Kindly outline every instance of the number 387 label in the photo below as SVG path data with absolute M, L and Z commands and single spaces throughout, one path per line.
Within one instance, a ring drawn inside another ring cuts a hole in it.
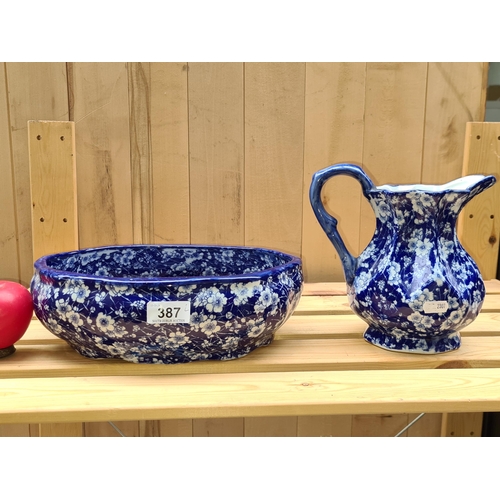
M 190 301 L 154 301 L 147 303 L 147 323 L 154 324 L 159 324 L 164 323 L 168 324 L 185 323 L 190 323 L 190 308 L 191 304 Z

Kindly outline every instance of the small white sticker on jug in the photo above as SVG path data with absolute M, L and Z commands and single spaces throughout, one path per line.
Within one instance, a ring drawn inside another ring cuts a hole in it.
M 448 308 L 448 302 L 446 301 L 428 301 L 424 303 L 423 308 L 425 314 L 439 313 L 443 313 L 447 312 Z
M 153 301 L 147 303 L 147 323 L 154 324 L 167 324 L 190 323 L 190 305 L 191 305 L 190 301 Z

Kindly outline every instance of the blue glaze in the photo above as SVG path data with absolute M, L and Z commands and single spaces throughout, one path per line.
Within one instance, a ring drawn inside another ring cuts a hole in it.
M 477 265 L 462 247 L 456 236 L 456 223 L 458 215 L 467 202 L 496 182 L 495 177 L 478 175 L 468 176 L 440 186 L 430 185 L 388 185 L 375 187 L 358 165 L 339 164 L 328 167 L 314 175 L 310 191 L 311 204 L 319 222 L 334 245 L 343 262 L 350 307 L 369 325 L 363 336 L 370 343 L 389 350 L 423 353 L 437 353 L 457 349 L 460 345 L 460 330 L 472 322 L 480 311 L 485 295 L 485 288 Z M 325 211 L 320 196 L 321 188 L 329 177 L 341 174 L 350 175 L 360 181 L 364 195 L 370 203 L 376 215 L 376 229 L 372 240 L 357 259 L 349 254 L 337 230 L 337 221 Z
M 197 360 L 227 360 L 242 357 L 258 347 L 269 344 L 273 339 L 274 333 L 291 315 L 301 296 L 303 278 L 300 258 L 279 252 L 260 248 L 181 245 L 133 245 L 95 248 L 46 256 L 36 261 L 31 287 L 36 315 L 53 334 L 65 340 L 82 355 L 93 358 L 118 358 L 138 363 L 182 363 Z M 190 303 L 191 311 L 189 323 L 167 324 L 147 323 L 147 303 L 160 301 L 181 301 Z

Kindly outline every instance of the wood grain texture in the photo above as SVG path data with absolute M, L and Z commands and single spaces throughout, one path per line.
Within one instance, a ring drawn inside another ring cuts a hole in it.
M 153 210 L 154 242 L 167 244 L 178 243 L 190 243 L 190 214 L 189 175 L 188 102 L 187 86 L 188 68 L 186 63 L 162 63 L 156 62 L 150 64 L 151 84 L 151 127 Z
M 297 437 L 351 437 L 352 433 L 352 415 L 328 415 L 326 416 L 301 416 L 297 417 Z
M 306 281 L 328 280 L 339 281 L 344 279 L 343 269 L 337 253 L 316 219 L 310 204 L 308 187 L 315 172 L 335 163 L 346 162 L 362 163 L 363 154 L 363 128 L 366 63 L 306 63 L 305 123 L 304 140 L 304 176 L 302 249 L 305 277 Z M 331 182 L 327 182 L 322 191 L 322 198 L 327 210 L 339 220 L 339 231 L 349 251 L 355 255 L 359 255 L 359 244 L 361 188 L 355 180 L 347 177 L 337 177 Z
M 13 169 L 13 163 L 10 132 L 11 134 L 8 100 L 6 82 L 6 78 L 5 63 L 0 63 L 0 173 L 2 180 L 0 184 L 0 196 L 2 211 L 2 223 L 0 226 L 0 250 L 2 257 L 0 261 L 0 280 L 4 280 L 20 282 L 18 245 L 17 234 L 17 220 L 15 192 Z
M 367 63 L 363 157 L 363 163 L 365 171 L 376 185 L 389 183 L 402 184 L 420 182 L 421 176 L 423 132 L 423 124 L 425 109 L 425 99 L 427 63 Z M 359 248 L 363 250 L 372 238 L 375 225 L 373 212 L 366 200 L 362 197 L 360 241 Z
M 0 386 L 0 423 L 29 423 L 35 421 L 42 423 L 91 422 L 144 419 L 144 420 L 196 418 L 323 415 L 428 413 L 500 411 L 500 384 L 497 368 L 471 369 L 375 371 L 305 372 L 233 374 L 230 380 L 222 374 L 156 376 L 119 378 L 115 377 L 12 379 L 3 380 Z
M 497 179 L 497 184 L 471 200 L 464 208 L 459 219 L 458 228 L 459 237 L 464 247 L 478 265 L 484 279 L 496 278 L 497 271 L 500 233 L 500 185 L 498 181 L 500 177 L 500 123 L 496 122 L 469 122 L 466 129 L 464 161 L 462 175 L 480 174 L 485 175 L 494 175 Z
M 31 437 L 30 428 L 30 424 L 0 424 L 0 438 L 7 437 Z M 38 425 L 37 428 L 38 431 Z
M 164 420 L 158 421 L 159 431 L 159 436 L 164 437 L 191 437 L 193 434 L 193 419 L 173 419 L 171 420 Z
M 86 422 L 84 425 L 84 431 L 85 437 L 122 437 L 120 433 L 108 422 Z M 140 430 L 140 421 L 122 421 L 116 420 L 112 422 L 121 432 L 126 437 L 138 437 L 141 435 Z
M 244 428 L 244 435 L 247 437 L 297 437 L 297 421 L 298 417 L 250 417 L 245 419 Z
M 427 413 L 411 426 L 406 432 L 406 437 L 435 437 L 440 436 L 442 424 L 442 414 L 436 413 Z M 411 423 L 420 414 L 408 414 L 408 423 Z
M 76 422 L 67 422 L 63 423 L 45 423 L 40 425 L 39 430 L 39 437 L 83 437 L 83 424 Z
M 132 198 L 133 239 L 134 243 L 153 243 L 153 231 L 152 169 L 151 126 L 151 76 L 149 63 L 128 63 L 128 88 L 130 123 L 130 155 Z
M 62 121 L 28 121 L 29 162 L 32 214 L 32 236 L 33 256 L 34 260 L 49 254 L 75 250 L 79 249 L 78 234 L 78 224 L 76 190 L 75 143 L 74 122 Z
M 254 246 L 264 246 L 298 255 L 301 253 L 303 183 L 305 63 L 246 63 L 245 68 L 245 243 Z
M 484 103 L 482 97 L 482 93 L 485 83 L 483 74 L 485 63 L 463 63 L 457 62 L 449 63 L 431 62 L 428 66 L 424 143 L 422 171 L 422 182 L 430 184 L 443 184 L 461 176 L 464 153 L 464 136 L 467 122 L 479 121 L 484 113 Z
M 464 337 L 461 349 L 452 352 L 427 356 L 394 352 L 376 348 L 363 340 L 361 334 L 356 338 L 317 339 L 313 337 L 300 340 L 277 340 L 267 347 L 259 349 L 236 361 L 221 363 L 217 361 L 206 361 L 186 364 L 156 365 L 143 364 L 131 366 L 123 361 L 111 360 L 102 360 L 96 361 L 82 356 L 72 350 L 66 344 L 39 346 L 19 345 L 15 355 L 3 360 L 0 366 L 0 379 L 17 378 L 56 377 L 135 376 L 225 373 L 256 373 L 329 370 L 334 371 L 361 370 L 384 370 L 429 369 L 453 367 L 484 368 L 500 368 L 500 337 Z
M 443 414 L 442 426 L 441 431 L 441 436 L 446 437 L 481 437 L 482 427 L 483 413 L 479 412 L 472 413 L 450 414 L 449 413 Z
M 352 437 L 395 437 L 408 423 L 408 414 L 382 414 L 378 415 L 352 415 Z M 406 433 L 402 435 L 406 437 Z
M 23 284 L 28 286 L 33 273 L 33 256 L 32 249 L 29 162 L 27 124 L 28 120 L 68 120 L 68 95 L 65 63 L 19 63 L 11 62 L 6 64 L 6 79 L 8 92 L 12 155 L 15 190 L 15 203 L 19 252 L 20 279 Z
M 244 143 L 243 63 L 189 63 L 189 111 L 191 242 L 195 244 L 207 244 L 240 245 L 244 244 Z
M 127 64 L 122 63 L 73 63 L 73 80 L 71 84 L 71 92 L 74 97 L 74 115 L 76 134 L 78 201 L 78 212 L 86 215 L 79 220 L 80 245 L 82 248 L 105 245 L 133 243 L 130 149 L 129 108 Z
M 244 418 L 221 418 L 217 419 L 209 418 L 203 418 L 201 419 L 194 419 L 192 427 L 194 437 L 244 437 Z

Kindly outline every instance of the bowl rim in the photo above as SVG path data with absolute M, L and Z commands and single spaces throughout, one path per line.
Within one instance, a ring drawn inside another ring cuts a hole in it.
M 244 281 L 265 280 L 271 275 L 280 273 L 296 266 L 302 267 L 302 261 L 300 257 L 277 250 L 262 247 L 246 246 L 238 246 L 191 244 L 131 244 L 127 245 L 109 245 L 92 247 L 76 250 L 45 255 L 41 257 L 34 262 L 35 275 L 40 274 L 56 280 L 85 280 L 97 283 L 107 283 L 142 285 L 174 285 L 191 284 L 232 283 Z M 74 255 L 93 251 L 135 248 L 144 248 L 147 247 L 181 249 L 196 249 L 237 250 L 248 250 L 262 252 L 288 258 L 287 263 L 250 273 L 225 275 L 166 277 L 123 277 L 103 276 L 59 270 L 48 265 L 46 260 L 56 256 L 60 257 Z

